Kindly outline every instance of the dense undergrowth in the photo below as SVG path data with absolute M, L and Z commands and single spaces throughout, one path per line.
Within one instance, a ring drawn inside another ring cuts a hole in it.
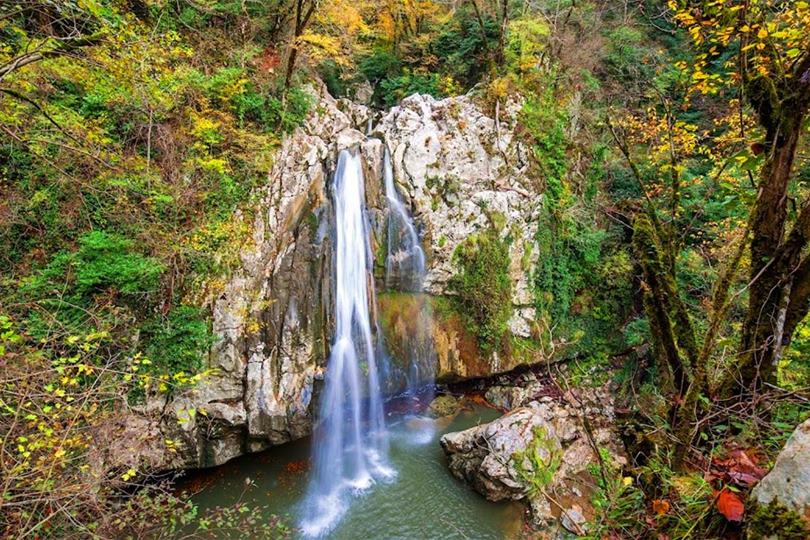
M 803 232 L 808 179 L 806 93 L 791 72 L 807 62 L 808 4 L 752 1 L 741 23 L 740 2 L 519 2 L 354 1 L 187 2 L 92 0 L 26 0 L 0 6 L 0 314 L 1 534 L 42 537 L 173 537 L 181 534 L 285 536 L 283 523 L 257 523 L 245 505 L 198 517 L 194 508 L 149 483 L 136 470 L 92 471 L 89 458 L 98 424 L 138 405 L 147 391 L 167 395 L 205 379 L 204 353 L 212 343 L 206 300 L 232 269 L 249 232 L 253 188 L 263 183 L 280 140 L 302 122 L 315 104 L 303 85 L 320 77 L 335 96 L 358 96 L 369 82 L 374 105 L 388 107 L 414 91 L 441 97 L 470 91 L 493 116 L 508 99 L 520 100 L 519 133 L 532 150 L 528 178 L 540 188 L 538 235 L 530 249 L 539 260 L 531 278 L 537 318 L 529 350 L 571 360 L 574 384 L 613 381 L 624 414 L 624 432 L 635 462 L 623 469 L 609 463 L 593 473 L 595 507 L 602 513 L 588 531 L 593 538 L 731 537 L 774 520 L 798 535 L 796 521 L 782 509 L 755 509 L 743 524 L 716 509 L 719 498 L 742 498 L 751 486 L 728 477 L 739 451 L 766 468 L 795 425 L 807 418 L 810 330 L 806 325 L 805 245 L 792 232 Z M 503 341 L 511 312 L 508 261 L 509 224 L 473 237 L 455 253 L 454 305 L 483 350 L 523 346 Z M 796 134 L 786 178 L 770 177 L 785 127 Z M 784 324 L 778 337 L 750 314 L 764 311 Z M 784 182 L 771 207 L 758 189 Z M 778 294 L 775 302 L 758 284 L 758 278 Z

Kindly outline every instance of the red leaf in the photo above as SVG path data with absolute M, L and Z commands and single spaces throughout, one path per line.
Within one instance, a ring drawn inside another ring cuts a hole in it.
M 710 471 L 717 477 L 724 478 L 727 482 L 731 482 L 741 486 L 750 487 L 755 484 L 764 477 L 767 471 L 757 465 L 756 458 L 752 459 L 745 451 L 737 449 L 732 451 L 729 458 L 720 460 L 715 460 L 713 464 L 714 470 Z
M 726 488 L 724 488 L 717 497 L 716 505 L 718 510 L 727 520 L 735 522 L 741 522 L 743 518 L 745 510 L 744 504 L 738 495 Z

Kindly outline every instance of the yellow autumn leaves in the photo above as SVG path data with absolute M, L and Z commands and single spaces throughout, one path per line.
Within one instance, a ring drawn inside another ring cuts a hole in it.
M 688 32 L 692 41 L 703 53 L 697 57 L 692 69 L 693 86 L 692 91 L 705 94 L 715 94 L 725 85 L 735 85 L 743 78 L 763 78 L 788 79 L 795 76 L 794 70 L 800 60 L 810 54 L 810 4 L 804 1 L 790 2 L 778 2 L 774 0 L 715 0 L 699 2 L 684 0 L 670 0 L 668 4 L 674 15 L 674 19 Z M 721 59 L 724 48 L 738 45 L 740 53 L 738 61 L 725 61 Z M 710 67 L 714 68 L 712 74 L 707 74 Z

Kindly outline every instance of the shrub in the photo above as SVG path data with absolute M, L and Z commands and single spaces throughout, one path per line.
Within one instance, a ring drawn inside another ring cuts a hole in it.
M 492 17 L 486 16 L 484 22 L 486 41 L 482 35 L 478 21 L 471 9 L 458 9 L 452 19 L 445 24 L 436 39 L 431 43 L 430 50 L 438 58 L 442 59 L 443 69 L 446 73 L 466 87 L 470 87 L 479 81 L 491 65 L 488 61 L 487 55 L 497 47 L 499 32 L 498 24 Z
M 91 231 L 81 236 L 78 241 L 79 246 L 76 251 L 59 253 L 52 260 L 39 274 L 30 280 L 22 289 L 27 292 L 47 294 L 49 289 L 58 289 L 85 299 L 93 294 L 106 289 L 113 289 L 125 295 L 143 294 L 155 290 L 164 266 L 156 259 L 139 254 L 134 249 L 134 242 L 122 236 L 101 231 Z
M 520 73 L 526 72 L 537 67 L 540 55 L 545 49 L 551 31 L 545 22 L 534 19 L 514 20 L 509 26 L 504 53 L 506 64 L 510 70 Z
M 609 70 L 616 78 L 623 79 L 637 78 L 645 71 L 644 58 L 648 50 L 642 46 L 643 34 L 637 29 L 627 26 L 621 26 L 611 31 L 608 35 L 608 52 L 604 59 Z
M 203 366 L 204 355 L 215 340 L 202 310 L 196 307 L 184 305 L 174 308 L 164 317 L 160 316 L 147 321 L 142 328 L 145 353 L 158 373 L 197 373 Z
M 445 80 L 437 73 L 429 73 L 413 72 L 406 70 L 404 74 L 396 77 L 386 79 L 381 82 L 379 86 L 382 101 L 385 105 L 392 106 L 405 97 L 415 93 L 431 95 L 435 97 L 443 97 L 448 94 L 445 90 L 453 84 Z
M 73 258 L 76 280 L 76 290 L 81 294 L 88 294 L 101 289 L 111 287 L 125 294 L 145 293 L 155 289 L 164 266 L 156 259 L 142 256 L 134 251 L 134 242 L 118 235 L 97 231 L 92 231 L 79 238 L 79 249 Z
M 281 99 L 277 97 L 273 96 L 268 99 L 266 112 L 264 117 L 266 125 L 273 126 L 277 126 L 283 133 L 290 133 L 304 122 L 311 107 L 313 102 L 312 96 L 301 88 L 291 88 L 287 94 L 286 99 Z
M 495 230 L 491 229 L 471 236 L 456 248 L 453 255 L 453 261 L 460 271 L 450 279 L 450 286 L 456 295 L 459 306 L 459 312 L 472 332 L 476 336 L 480 347 L 485 351 L 500 348 L 508 328 L 508 322 L 512 314 L 512 284 L 509 272 L 510 263 L 508 242 L 499 238 Z
M 398 57 L 394 53 L 382 48 L 376 48 L 368 55 L 360 59 L 358 68 L 368 80 L 375 83 L 391 76 L 395 76 L 401 72 L 401 63 Z

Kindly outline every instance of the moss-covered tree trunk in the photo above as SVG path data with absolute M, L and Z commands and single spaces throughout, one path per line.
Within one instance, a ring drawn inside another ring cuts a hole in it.
M 788 192 L 794 160 L 810 100 L 810 59 L 797 69 L 796 77 L 787 79 L 782 86 L 774 86 L 770 81 L 759 79 L 748 81 L 746 87 L 749 99 L 757 111 L 761 124 L 766 130 L 766 160 L 761 172 L 759 190 L 751 221 L 751 266 L 748 310 L 742 331 L 739 354 L 738 370 L 730 374 L 724 386 L 725 395 L 756 389 L 764 383 L 776 383 L 777 365 L 783 346 L 789 342 L 795 328 L 807 313 L 810 290 L 810 268 L 802 257 L 810 236 L 810 203 L 805 202 L 791 231 L 786 235 L 788 212 Z
M 675 446 L 673 460 L 676 467 L 682 463 L 690 441 L 697 399 L 705 384 L 705 366 L 697 366 L 700 356 L 693 326 L 685 305 L 680 297 L 672 268 L 668 263 L 673 254 L 667 252 L 671 245 L 662 241 L 660 230 L 654 216 L 642 214 L 635 218 L 633 241 L 637 261 L 642 271 L 642 285 L 645 311 L 649 319 L 652 338 L 653 352 L 660 379 L 659 387 L 671 396 L 670 424 L 679 443 Z

